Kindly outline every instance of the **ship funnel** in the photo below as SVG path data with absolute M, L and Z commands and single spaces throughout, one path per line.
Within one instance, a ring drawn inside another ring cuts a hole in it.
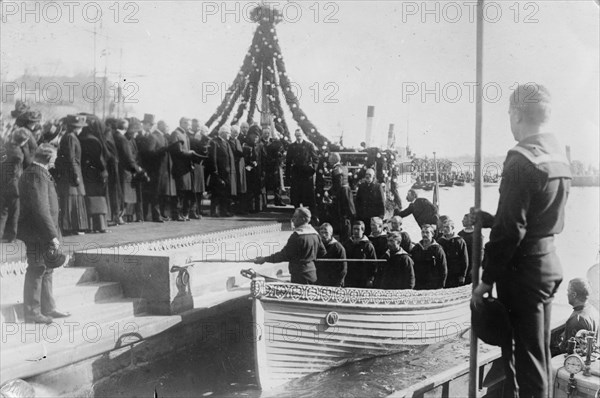
M 366 133 L 365 138 L 366 147 L 370 147 L 371 145 L 372 129 L 373 125 L 374 111 L 375 107 L 373 106 L 368 106 L 367 111 Z

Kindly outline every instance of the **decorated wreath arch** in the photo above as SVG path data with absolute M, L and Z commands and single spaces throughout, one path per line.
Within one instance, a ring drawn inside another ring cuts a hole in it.
M 258 24 L 250 47 L 247 52 L 242 65 L 233 82 L 228 89 L 222 102 L 206 123 L 207 128 L 212 129 L 211 135 L 215 135 L 220 127 L 226 123 L 235 124 L 245 119 L 249 124 L 253 123 L 256 110 L 262 106 L 261 112 L 268 112 L 274 119 L 275 124 L 279 126 L 282 133 L 289 139 L 290 135 L 290 130 L 285 119 L 281 95 L 288 106 L 294 120 L 306 135 L 308 139 L 314 143 L 318 149 L 326 149 L 330 142 L 322 135 L 300 107 L 300 103 L 292 87 L 285 64 L 275 27 L 283 19 L 281 13 L 278 9 L 263 4 L 256 7 L 250 13 L 251 20 Z M 261 105 L 257 103 L 261 91 Z M 234 115 L 232 113 L 237 103 L 237 108 Z

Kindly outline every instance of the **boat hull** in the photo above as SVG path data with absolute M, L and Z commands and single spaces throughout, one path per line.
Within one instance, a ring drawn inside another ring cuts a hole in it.
M 471 293 L 470 286 L 432 291 L 358 289 L 332 288 L 281 283 L 267 283 L 255 280 L 252 287 L 254 298 L 255 340 L 257 378 L 262 389 L 271 388 L 293 379 L 365 358 L 396 353 L 415 346 L 432 344 L 455 338 L 470 327 L 469 301 Z

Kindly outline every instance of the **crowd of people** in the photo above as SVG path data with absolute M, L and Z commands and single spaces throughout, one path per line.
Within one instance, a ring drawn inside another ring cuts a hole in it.
M 396 215 L 385 221 L 377 216 L 370 218 L 370 234 L 365 234 L 366 226 L 362 220 L 356 219 L 352 222 L 351 236 L 341 242 L 335 239 L 333 226 L 329 223 L 324 223 L 316 229 L 309 224 L 313 216 L 308 208 L 300 207 L 295 210 L 293 218 L 294 232 L 283 250 L 270 256 L 256 258 L 256 263 L 289 261 L 289 267 L 292 283 L 314 284 L 325 286 L 388 289 L 415 289 L 419 290 L 458 287 L 470 283 L 470 258 L 474 229 L 469 215 L 465 215 L 463 222 L 464 229 L 456 234 L 453 220 L 446 216 L 437 217 L 437 224 L 422 224 L 421 229 L 421 239 L 414 244 L 408 233 L 402 229 L 402 217 Z
M 57 121 L 43 121 L 40 113 L 32 110 L 21 102 L 12 113 L 14 120 L 0 135 L 2 152 L 1 172 L 3 189 L 0 198 L 0 232 L 5 243 L 16 240 L 20 206 L 18 182 L 21 175 L 32 163 L 36 148 L 45 142 L 57 148 L 57 160 L 50 170 L 56 183 L 60 207 L 59 225 L 63 235 L 111 232 L 107 227 L 132 222 L 188 221 L 203 218 L 202 201 L 210 199 L 210 210 L 203 214 L 213 217 L 227 217 L 263 211 L 267 203 L 267 192 L 275 205 L 283 205 L 284 182 L 291 185 L 290 202 L 297 207 L 301 204 L 315 208 L 314 176 L 318 161 L 316 149 L 300 130 L 296 130 L 292 143 L 275 129 L 255 124 L 223 125 L 212 135 L 197 119 L 181 118 L 173 132 L 163 120 L 156 122 L 154 115 L 145 114 L 143 118 L 108 118 L 104 121 L 90 114 L 69 115 Z M 284 178 L 284 166 L 289 172 Z

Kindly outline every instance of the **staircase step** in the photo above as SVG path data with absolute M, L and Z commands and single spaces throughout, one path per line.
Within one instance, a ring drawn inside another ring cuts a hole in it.
M 73 286 L 78 284 L 90 282 L 97 282 L 99 279 L 96 269 L 93 267 L 62 267 L 55 270 L 53 274 L 53 284 L 55 290 L 65 287 Z M 17 274 L 6 275 L 0 278 L 0 302 L 4 303 L 17 302 L 22 302 L 25 273 L 18 272 Z
M 120 283 L 116 282 L 87 282 L 72 286 L 64 286 L 54 290 L 53 294 L 58 309 L 71 312 L 78 307 L 84 307 L 91 304 L 111 299 L 123 297 L 123 295 Z M 22 295 L 15 301 L 11 302 L 7 302 L 3 300 L 0 306 L 2 312 L 3 322 L 16 322 L 23 319 L 23 312 Z
M 14 323 L 5 323 L 2 344 L 3 355 L 10 350 L 16 347 L 21 349 L 30 344 L 39 344 L 42 340 L 52 343 L 63 338 L 70 339 L 75 332 L 81 334 L 84 330 L 93 336 L 99 325 L 112 324 L 115 331 L 124 328 L 119 323 L 120 319 L 131 317 L 136 314 L 136 299 L 131 299 L 118 298 L 75 308 L 71 312 L 71 317 L 54 319 L 54 324 L 48 326 L 31 324 L 22 322 Z

